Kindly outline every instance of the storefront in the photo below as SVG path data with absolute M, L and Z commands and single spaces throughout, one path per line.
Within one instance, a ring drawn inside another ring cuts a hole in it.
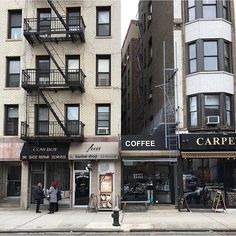
M 70 179 L 72 192 L 71 205 L 73 207 L 80 207 L 87 206 L 89 202 L 89 198 L 93 195 L 94 196 L 100 210 L 110 210 L 114 208 L 118 203 L 118 199 L 120 198 L 120 164 L 118 148 L 118 142 L 86 142 L 82 143 L 73 143 L 70 145 L 69 156 L 69 160 L 71 161 L 73 168 Z
M 122 201 L 147 201 L 150 205 L 159 204 L 177 204 L 177 163 L 179 152 L 175 150 L 164 150 L 163 140 L 159 137 L 153 136 L 144 136 L 137 135 L 133 136 L 122 136 L 121 144 L 122 170 Z
M 35 204 L 35 200 L 34 196 L 36 187 L 38 182 L 42 182 L 45 193 L 49 189 L 52 181 L 56 181 L 57 182 L 62 194 L 62 199 L 59 204 L 69 207 L 70 205 L 70 167 L 68 159 L 69 143 L 42 143 L 34 145 L 27 143 L 25 143 L 21 152 L 21 157 L 23 164 L 27 166 L 29 179 L 28 180 L 28 195 L 26 199 L 27 204 Z M 48 204 L 48 202 L 46 201 L 43 203 Z
M 188 202 L 191 206 L 202 207 L 211 207 L 216 191 L 220 189 L 224 195 L 227 207 L 236 207 L 236 133 L 228 133 L 226 134 L 181 134 L 181 151 L 183 175 L 183 192 Z
M 21 176 L 22 168 L 21 170 L 20 152 L 23 146 L 23 142 L 17 138 L 2 138 L 0 141 L 0 206 L 4 206 L 6 203 L 8 207 L 20 207 L 21 189 Z

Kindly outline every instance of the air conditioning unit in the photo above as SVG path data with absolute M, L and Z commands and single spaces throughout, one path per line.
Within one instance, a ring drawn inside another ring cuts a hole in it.
M 105 127 L 98 127 L 98 134 L 109 134 L 109 128 Z
M 151 21 L 152 19 L 152 15 L 148 15 L 147 17 L 148 21 Z
M 207 124 L 212 125 L 219 124 L 219 116 L 208 116 L 207 119 Z

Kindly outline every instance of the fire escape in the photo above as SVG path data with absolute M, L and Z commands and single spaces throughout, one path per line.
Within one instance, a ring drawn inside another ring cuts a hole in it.
M 24 18 L 24 35 L 30 45 L 41 45 L 45 50 L 54 64 L 56 69 L 45 68 L 43 69 L 36 67 L 36 69 L 26 69 L 22 71 L 22 87 L 27 91 L 26 102 L 26 121 L 21 123 L 21 139 L 29 142 L 48 141 L 83 141 L 84 135 L 84 124 L 78 120 L 68 121 L 58 107 L 52 96 L 52 90 L 55 94 L 59 91 L 79 91 L 83 93 L 85 92 L 84 85 L 85 75 L 81 69 L 70 69 L 65 67 L 56 50 L 53 45 L 63 42 L 78 42 L 85 43 L 85 34 L 84 36 L 85 25 L 82 16 L 73 14 L 65 17 L 60 14 L 56 8 L 53 0 L 46 0 L 57 17 L 51 17 L 51 14 L 36 18 Z M 39 120 L 39 115 L 35 115 L 39 106 L 43 106 L 50 111 L 53 116 L 52 120 Z M 63 119 L 58 118 L 63 116 Z

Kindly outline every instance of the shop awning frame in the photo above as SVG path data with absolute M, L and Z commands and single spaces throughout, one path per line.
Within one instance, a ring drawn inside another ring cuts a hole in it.
M 181 152 L 181 157 L 185 159 L 196 159 L 213 158 L 225 159 L 232 158 L 236 159 L 236 152 L 234 151 L 228 151 L 212 152 L 207 152 L 203 151 L 205 152 Z

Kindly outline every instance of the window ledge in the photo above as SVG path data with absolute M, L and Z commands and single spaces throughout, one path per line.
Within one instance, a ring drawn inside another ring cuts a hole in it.
M 21 87 L 5 87 L 4 90 L 21 90 Z
M 114 87 L 110 86 L 96 86 L 95 89 L 112 89 Z
M 232 22 L 229 21 L 223 18 L 198 18 L 200 19 L 196 19 L 189 22 L 187 22 L 183 25 L 186 25 L 184 26 L 192 24 L 196 22 L 203 21 L 224 21 L 224 22 L 229 24 L 232 25 Z
M 112 36 L 95 36 L 95 39 L 112 39 Z
M 20 39 L 7 39 L 4 41 L 9 42 L 20 42 L 24 40 Z
M 226 74 L 232 76 L 235 74 L 229 72 L 223 71 L 202 71 L 200 72 L 196 72 L 189 74 L 186 75 L 186 77 L 189 77 L 202 74 Z

